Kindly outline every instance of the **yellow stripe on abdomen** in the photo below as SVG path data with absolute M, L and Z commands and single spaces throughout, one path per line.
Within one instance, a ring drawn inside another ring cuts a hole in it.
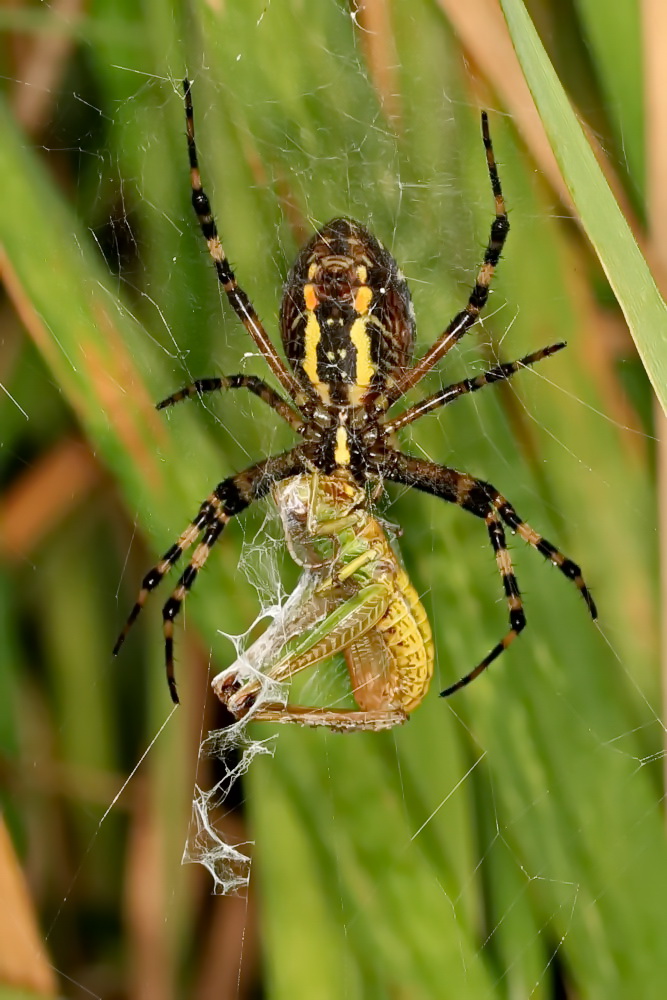
M 356 350 L 356 364 L 355 383 L 359 388 L 369 388 L 376 369 L 371 360 L 371 345 L 367 327 L 367 319 L 361 316 L 353 322 L 350 331 L 350 339 Z
M 325 404 L 331 401 L 328 386 L 321 381 L 318 373 L 317 356 L 317 349 L 321 339 L 321 331 L 319 323 L 314 312 L 308 310 L 304 336 L 304 351 L 303 370 Z

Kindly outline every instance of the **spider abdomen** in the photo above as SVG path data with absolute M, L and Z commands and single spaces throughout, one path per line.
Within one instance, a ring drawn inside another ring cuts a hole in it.
M 300 252 L 288 277 L 281 306 L 281 335 L 288 359 L 300 383 L 315 392 L 324 405 L 361 405 L 369 395 L 377 395 L 393 377 L 408 366 L 412 357 L 415 337 L 414 313 L 408 285 L 393 257 L 363 225 L 347 217 L 332 220 L 316 233 Z

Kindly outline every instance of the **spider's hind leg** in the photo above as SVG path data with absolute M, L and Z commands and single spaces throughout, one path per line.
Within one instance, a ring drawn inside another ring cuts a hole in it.
M 162 611 L 165 646 L 165 662 L 168 685 L 173 704 L 179 704 L 174 671 L 174 621 L 179 613 L 186 595 L 209 556 L 210 552 L 232 515 L 225 512 L 219 502 L 213 523 L 209 524 L 189 563 L 179 579 L 175 589 L 165 604 Z
M 303 460 L 300 452 L 298 448 L 264 460 L 221 482 L 202 505 L 197 517 L 160 561 L 146 576 L 134 607 L 112 651 L 117 654 L 131 626 L 140 612 L 149 594 L 160 582 L 166 573 L 203 531 L 203 537 L 195 549 L 191 560 L 179 579 L 176 587 L 163 607 L 163 627 L 165 642 L 165 663 L 170 694 L 174 703 L 178 704 L 174 672 L 173 645 L 174 622 L 180 611 L 184 600 L 228 521 L 268 493 L 275 482 L 303 472 Z
M 501 576 L 509 610 L 510 629 L 501 640 L 475 668 L 458 681 L 441 692 L 441 697 L 447 697 L 476 679 L 514 640 L 525 627 L 526 621 L 518 585 L 506 543 L 505 533 L 499 518 L 495 511 L 487 514 L 485 518 L 490 540 L 496 556 L 496 560 Z
M 494 488 L 485 484 L 493 494 L 493 504 L 505 523 L 524 540 L 544 556 L 577 586 L 585 601 L 592 618 L 597 619 L 597 609 L 591 593 L 584 581 L 580 567 L 534 529 L 526 522 L 521 519 L 512 505 L 506 498 L 496 492 Z
M 213 503 L 215 496 L 213 495 L 203 502 L 197 515 L 191 523 L 182 533 L 176 542 L 165 553 L 162 558 L 144 577 L 140 591 L 124 627 L 118 637 L 112 651 L 114 656 L 118 655 L 129 631 L 139 615 L 151 591 L 156 588 L 170 569 L 193 544 L 201 532 L 214 517 L 214 510 Z
M 589 590 L 584 581 L 580 567 L 544 538 L 520 517 L 508 500 L 489 483 L 452 469 L 394 451 L 389 453 L 385 460 L 383 471 L 386 479 L 424 491 L 461 507 L 486 522 L 504 585 L 510 611 L 510 630 L 503 639 L 473 671 L 442 693 L 447 695 L 467 684 L 481 673 L 516 637 L 525 625 L 520 595 L 505 542 L 505 536 L 500 519 L 529 544 L 546 557 L 579 589 L 593 619 L 597 619 L 597 610 Z

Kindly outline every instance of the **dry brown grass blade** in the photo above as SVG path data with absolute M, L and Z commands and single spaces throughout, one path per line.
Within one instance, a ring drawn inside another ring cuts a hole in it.
M 105 809 L 118 794 L 126 779 L 119 774 L 108 770 L 49 759 L 43 753 L 40 757 L 39 769 L 30 766 L 30 760 L 24 756 L 17 758 L 0 757 L 0 778 L 4 788 L 16 796 L 36 794 L 49 798 L 62 797 L 70 801 L 82 802 L 87 808 L 91 803 Z M 122 796 L 115 802 L 114 809 L 124 811 L 130 807 Z
M 258 924 L 257 903 L 251 884 L 246 894 L 228 897 L 214 896 L 207 913 L 205 937 L 202 948 L 196 984 L 193 993 L 196 1000 L 246 1000 L 255 994 L 259 957 L 260 929 Z M 235 814 L 229 814 L 217 825 L 229 842 L 246 842 L 251 835 L 244 821 Z
M 456 0 L 437 0 L 440 6 L 477 66 L 500 97 L 504 106 L 510 113 L 526 145 L 540 170 L 565 206 L 578 218 L 512 45 L 506 23 L 497 0 L 467 0 L 463 4 Z M 664 288 L 666 271 L 664 263 L 647 242 L 642 228 L 635 216 L 622 184 L 595 136 L 586 129 L 587 139 L 642 252 L 658 279 L 661 273 Z M 652 27 L 657 46 L 665 36 Z M 655 0 L 654 6 L 659 7 L 659 0 Z
M 105 336 L 105 349 L 103 354 L 91 340 L 78 360 L 86 374 L 88 387 L 94 392 L 100 412 L 104 412 L 127 453 L 131 455 L 135 466 L 141 469 L 143 479 L 155 490 L 166 488 L 165 473 L 157 457 L 153 443 L 167 441 L 166 429 L 156 413 L 152 400 L 148 397 L 144 383 L 115 326 L 103 307 L 97 307 L 96 323 Z M 84 420 L 89 410 L 89 404 L 85 398 L 80 383 L 63 368 L 59 348 L 33 304 L 3 247 L 0 247 L 0 275 L 20 319 L 39 350 L 66 387 L 67 397 L 75 410 Z M 146 427 L 150 430 L 151 442 L 145 436 Z
M 51 997 L 56 995 L 56 983 L 53 969 L 49 962 L 43 946 L 29 893 L 8 832 L 4 822 L 0 819 L 0 924 L 0 985 L 30 990 L 41 996 Z
M 16 68 L 17 82 L 14 89 L 12 104 L 17 119 L 30 134 L 39 134 L 47 125 L 52 111 L 53 91 L 65 72 L 76 43 L 75 32 L 63 30 L 80 19 L 84 6 L 83 0 L 55 0 L 49 7 L 49 16 L 54 24 L 60 23 L 61 30 L 36 33 Z
M 661 256 L 663 266 L 667 272 L 667 247 L 664 240 L 665 227 L 667 220 L 667 63 L 665 57 L 665 40 L 667 36 L 667 8 L 662 0 L 643 0 L 642 9 L 644 36 L 644 69 L 645 85 L 647 176 L 648 217 L 650 230 L 649 235 L 654 251 Z
M 517 128 L 542 172 L 563 203 L 572 209 L 571 201 L 529 89 L 522 72 L 511 41 L 504 17 L 496 0 L 466 0 L 465 4 L 457 0 L 437 0 L 456 32 L 463 46 L 473 58 L 475 64 L 500 97 L 503 104 L 511 114 Z
M 364 51 L 368 69 L 387 119 L 400 127 L 402 112 L 398 71 L 399 61 L 391 24 L 390 13 L 387 0 L 368 0 L 360 6 L 355 17 L 361 30 L 359 37 Z
M 0 506 L 0 551 L 9 558 L 16 561 L 27 558 L 76 505 L 82 502 L 101 481 L 101 471 L 90 450 L 84 442 L 76 439 L 68 439 L 59 443 L 26 470 L 6 493 Z
M 174 995 L 174 971 L 170 955 L 166 921 L 163 916 L 167 910 L 164 889 L 164 848 L 160 817 L 154 806 L 152 794 L 154 787 L 150 781 L 135 781 L 131 824 L 127 858 L 127 876 L 125 880 L 125 905 L 130 953 L 129 995 L 135 1000 L 152 1000 L 156 997 L 167 1000 Z

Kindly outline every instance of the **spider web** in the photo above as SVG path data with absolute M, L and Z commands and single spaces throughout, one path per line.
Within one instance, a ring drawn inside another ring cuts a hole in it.
M 596 509 L 619 553 L 616 568 L 641 562 L 623 542 L 625 528 L 646 517 L 647 505 L 598 447 L 646 449 L 650 438 L 603 395 L 549 362 L 519 375 L 501 394 L 489 388 L 411 430 L 404 449 L 481 475 L 497 485 L 538 530 L 580 562 L 600 601 L 602 624 L 596 632 L 566 583 L 516 543 L 511 550 L 529 616 L 529 632 L 457 701 L 439 702 L 436 692 L 480 660 L 506 627 L 506 608 L 482 524 L 425 497 L 394 489 L 384 512 L 403 528 L 406 564 L 436 627 L 438 674 L 433 691 L 405 729 L 390 735 L 281 732 L 277 738 L 247 723 L 205 733 L 200 743 L 190 825 L 182 860 L 202 864 L 215 893 L 242 893 L 253 884 L 251 858 L 259 853 L 291 923 L 291 893 L 301 904 L 308 878 L 318 889 L 312 920 L 327 926 L 345 958 L 345 988 L 374 982 L 383 961 L 397 983 L 410 967 L 404 944 L 410 933 L 396 918 L 393 948 L 380 944 L 368 926 L 382 927 L 382 910 L 393 911 L 389 885 L 409 915 L 424 911 L 435 930 L 421 928 L 425 959 L 441 947 L 443 980 L 455 969 L 465 968 L 471 996 L 600 994 L 605 980 L 580 982 L 581 923 L 603 927 L 593 941 L 621 932 L 605 902 L 614 887 L 587 881 L 585 867 L 574 868 L 578 849 L 590 851 L 588 832 L 625 800 L 635 819 L 636 838 L 624 844 L 610 816 L 608 850 L 625 885 L 641 852 L 650 850 L 662 793 L 649 797 L 645 787 L 658 784 L 664 737 L 651 663 L 650 575 L 634 580 L 626 599 L 637 609 L 637 635 L 629 635 L 622 601 L 604 576 L 613 562 L 602 552 L 602 530 L 576 511 Z M 330 102 L 313 80 L 307 98 L 320 106 L 321 155 L 265 102 L 265 127 L 255 139 L 266 174 L 234 171 L 240 201 L 254 211 L 236 243 L 226 236 L 221 210 L 226 180 L 215 135 L 220 112 L 198 94 L 229 100 L 229 88 L 208 69 L 192 74 L 203 177 L 239 278 L 273 335 L 281 283 L 293 256 L 289 197 L 312 225 L 341 210 L 371 224 L 396 256 L 413 289 L 423 347 L 467 298 L 493 209 L 478 140 L 455 126 L 476 104 L 452 84 L 432 96 L 431 112 L 460 151 L 424 176 L 406 170 L 399 139 L 376 108 L 343 107 L 339 121 L 354 138 L 334 154 L 337 182 L 327 167 Z M 117 185 L 117 210 L 106 226 L 93 232 L 115 276 L 123 310 L 137 315 L 142 330 L 136 351 L 159 397 L 194 379 L 220 370 L 265 373 L 264 366 L 217 292 L 186 199 L 155 187 L 155 159 L 164 156 L 164 130 L 143 114 L 143 146 L 131 161 L 97 148 L 82 129 L 77 144 L 80 157 L 96 156 L 98 186 L 91 199 L 106 203 L 106 186 Z M 268 503 L 225 532 L 187 607 L 221 586 L 223 563 L 239 559 L 233 585 L 243 594 L 243 623 L 219 596 L 218 636 L 205 635 L 216 670 L 244 657 L 263 630 L 279 628 L 313 583 L 286 566 L 278 519 Z M 522 229 L 537 239 L 554 214 L 531 191 L 511 190 L 502 172 L 511 139 L 500 115 L 491 123 L 513 228 L 484 323 L 466 338 L 445 372 L 435 372 L 419 395 L 539 347 L 553 338 L 547 315 L 559 308 L 544 282 L 544 326 L 525 331 L 523 290 L 539 278 Z M 289 438 L 254 400 L 231 394 L 222 402 L 207 398 L 182 404 L 204 412 L 201 434 L 221 443 L 220 478 L 286 446 Z M 616 794 L 572 776 L 569 795 L 560 795 L 562 778 L 541 742 L 547 698 L 566 729 L 559 735 L 599 763 L 597 774 L 612 773 Z M 134 118 L 146 90 L 162 116 L 180 112 L 179 64 L 164 78 L 139 78 L 113 113 L 114 127 L 136 147 Z M 325 664 L 305 680 L 307 703 L 334 704 L 345 694 L 335 667 Z M 73 909 L 74 887 L 89 854 L 84 852 L 63 894 L 50 939 L 55 944 Z M 231 837 L 225 819 L 244 779 L 252 819 Z M 167 428 L 185 456 L 195 421 L 179 408 L 167 417 Z M 164 248 L 148 238 L 136 218 L 138 194 L 146 214 L 172 233 Z M 214 483 L 209 468 L 194 471 L 185 491 L 192 510 Z M 363 163 L 383 154 L 383 169 L 373 192 L 363 180 Z M 344 58 L 344 68 L 361 86 L 367 78 L 359 52 Z M 274 217 L 271 245 L 259 247 L 253 232 L 265 217 Z M 150 647 L 160 647 L 159 610 L 147 609 Z M 568 822 L 551 829 L 550 799 L 568 809 Z M 93 832 L 92 857 L 102 850 L 108 809 Z M 233 94 L 244 112 L 256 103 L 256 93 L 238 87 Z M 269 834 L 274 813 L 284 820 L 284 833 L 275 849 Z M 178 276 L 194 263 L 203 275 L 195 287 Z M 464 184 L 458 159 L 472 164 L 476 181 Z M 607 680 L 587 694 L 588 677 L 606 672 Z M 558 651 L 568 631 L 577 636 L 562 659 Z M 168 922 L 176 924 L 178 902 L 164 904 Z M 59 93 L 62 103 L 78 98 L 69 82 Z M 553 483 L 564 479 L 572 486 L 572 502 Z M 627 692 L 628 712 L 619 710 L 618 685 Z M 278 194 L 285 182 L 285 164 L 290 165 L 288 199 Z M 262 693 L 271 702 L 287 697 L 284 689 Z M 288 943 L 277 932 L 279 953 L 288 961 Z M 175 135 L 172 153 L 184 157 L 181 134 Z M 115 64 L 109 70 L 134 80 L 127 66 Z M 76 712 L 71 708 L 61 725 L 74 729 Z M 390 846 L 372 810 L 392 832 Z M 402 124 L 408 141 L 418 132 L 408 121 Z M 155 256 L 165 250 L 164 268 L 155 271 Z M 267 5 L 261 24 L 271 23 L 272 5 Z M 160 530 L 159 552 L 172 540 Z M 376 863 L 364 839 L 375 843 Z
M 214 892 L 224 894 L 239 892 L 249 884 L 251 873 L 250 844 L 230 844 L 223 833 L 216 829 L 215 820 L 224 806 L 237 781 L 246 774 L 257 754 L 273 755 L 276 736 L 261 740 L 252 735 L 253 718 L 266 702 L 273 705 L 286 703 L 287 685 L 268 678 L 266 672 L 287 642 L 302 631 L 304 618 L 314 598 L 321 574 L 304 571 L 292 593 L 286 596 L 277 568 L 276 547 L 279 543 L 276 518 L 268 515 L 254 538 L 245 540 L 242 564 L 248 581 L 256 591 L 262 610 L 249 629 L 243 635 L 223 634 L 236 651 L 236 659 L 214 681 L 228 674 L 242 683 L 252 680 L 261 684 L 252 708 L 242 719 L 223 729 L 210 731 L 202 741 L 199 751 L 200 760 L 211 757 L 222 763 L 223 774 L 210 789 L 195 786 L 192 819 L 183 857 L 184 862 L 202 864 L 212 876 Z M 257 632 L 258 626 L 263 626 L 262 634 L 251 643 L 250 637 Z

